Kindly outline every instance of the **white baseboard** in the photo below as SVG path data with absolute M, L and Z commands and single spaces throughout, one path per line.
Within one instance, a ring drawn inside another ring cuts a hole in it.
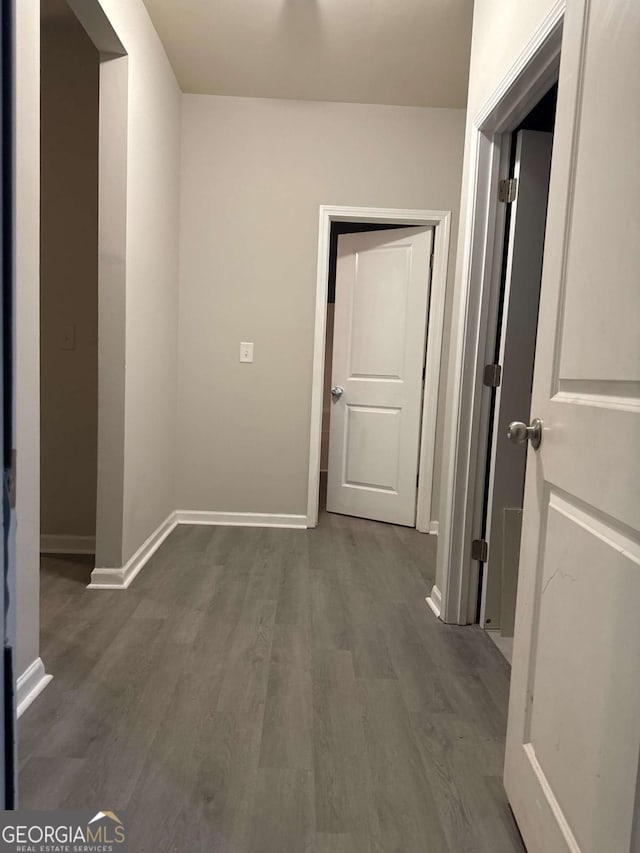
M 55 534 L 42 534 L 40 538 L 40 553 L 47 554 L 79 554 L 86 555 L 95 554 L 95 536 Z
M 261 527 L 297 528 L 306 529 L 306 517 L 301 515 L 244 513 L 233 513 L 177 510 L 170 514 L 167 518 L 151 535 L 123 567 L 96 567 L 92 572 L 89 589 L 126 589 L 151 557 L 178 524 L 215 525 Z
M 438 521 L 430 520 L 427 524 L 422 524 L 417 518 L 416 523 L 416 528 L 417 532 L 424 534 L 433 535 L 437 535 L 439 526 Z
M 429 596 L 425 599 L 427 604 L 436 616 L 436 617 L 440 618 L 441 613 L 442 599 L 441 593 L 437 586 L 434 585 Z
M 178 522 L 176 513 L 172 512 L 150 536 L 127 562 L 124 566 L 117 568 L 109 568 L 97 567 L 92 571 L 89 589 L 126 589 L 151 557 L 174 529 Z
M 178 510 L 176 514 L 178 523 L 183 524 L 217 525 L 232 526 L 259 527 L 297 528 L 307 529 L 307 520 L 305 515 L 247 513 L 237 512 L 228 513 L 220 512 Z
M 512 663 L 514 637 L 504 637 L 501 635 L 499 630 L 488 630 L 484 630 L 506 659 L 511 666 Z
M 43 660 L 39 657 L 18 677 L 16 688 L 17 694 L 16 698 L 17 704 L 17 717 L 19 718 L 52 680 L 52 676 L 46 674 Z

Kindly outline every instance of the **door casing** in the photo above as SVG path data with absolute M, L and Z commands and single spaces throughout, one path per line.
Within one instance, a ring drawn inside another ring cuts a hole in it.
M 377 224 L 428 226 L 434 227 L 434 242 L 430 305 L 428 322 L 425 379 L 425 390 L 423 399 L 416 526 L 420 532 L 436 534 L 438 527 L 433 523 L 431 501 L 433 481 L 438 401 L 451 222 L 451 211 L 347 207 L 321 205 L 319 211 L 318 257 L 314 336 L 307 515 L 307 527 L 317 527 L 318 520 L 324 367 L 331 222 L 357 222 Z
M 463 281 L 458 304 L 453 306 L 459 321 L 451 365 L 454 378 L 453 393 L 448 403 L 452 411 L 451 426 L 443 456 L 447 463 L 442 475 L 444 513 L 440 523 L 436 578 L 441 579 L 441 587 L 434 586 L 428 601 L 435 613 L 446 623 L 465 625 L 476 621 L 479 591 L 478 564 L 471 559 L 471 543 L 481 529 L 485 471 L 489 434 L 490 392 L 482 383 L 484 365 L 493 361 L 499 303 L 502 256 L 505 234 L 506 206 L 498 200 L 498 182 L 509 177 L 510 135 L 558 78 L 565 7 L 565 0 L 560 0 L 553 7 L 513 66 L 472 121 L 471 152 L 472 171 L 469 180 L 469 243 L 464 247 Z

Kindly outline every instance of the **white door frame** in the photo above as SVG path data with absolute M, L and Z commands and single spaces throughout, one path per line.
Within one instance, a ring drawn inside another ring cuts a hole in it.
M 494 358 L 503 247 L 505 231 L 505 206 L 498 202 L 498 182 L 508 176 L 511 133 L 558 78 L 565 6 L 565 0 L 560 0 L 554 6 L 510 70 L 472 121 L 471 134 L 469 197 L 466 228 L 467 237 L 462 264 L 462 287 L 454 311 L 459 323 L 451 369 L 456 378 L 451 399 L 452 419 L 444 456 L 448 463 L 443 475 L 443 489 L 446 495 L 444 514 L 440 521 L 437 577 L 442 579 L 442 588 L 434 587 L 428 603 L 446 623 L 469 624 L 475 621 L 478 597 L 478 564 L 470 558 L 471 541 L 480 532 L 488 438 L 490 397 L 482 383 L 483 366 Z
M 321 205 L 319 211 L 319 228 L 311 412 L 307 520 L 307 527 L 317 527 L 320 475 L 320 459 L 322 428 L 323 390 L 331 222 L 383 223 L 393 225 L 434 226 L 434 241 L 427 335 L 425 386 L 422 415 L 416 526 L 420 532 L 436 532 L 437 528 L 432 522 L 431 505 L 440 371 L 451 222 L 451 211 L 368 208 Z

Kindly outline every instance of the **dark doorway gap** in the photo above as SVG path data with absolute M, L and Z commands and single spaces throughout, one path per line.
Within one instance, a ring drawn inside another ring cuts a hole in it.
M 515 168 L 517 134 L 522 130 L 554 133 L 558 92 L 557 81 L 533 108 L 511 134 L 509 173 L 510 178 L 514 178 Z M 491 460 L 494 451 L 492 439 L 496 414 L 496 389 L 492 387 L 489 419 L 487 457 L 483 499 L 481 538 L 487 539 L 489 522 L 488 515 Z M 501 345 L 501 334 L 504 309 L 508 248 L 508 238 L 510 227 L 511 209 L 508 205 L 505 220 L 500 292 L 494 355 L 494 362 L 498 364 Z M 480 561 L 478 576 L 478 592 L 475 619 L 480 624 L 482 601 L 483 577 L 485 568 L 484 563 Z

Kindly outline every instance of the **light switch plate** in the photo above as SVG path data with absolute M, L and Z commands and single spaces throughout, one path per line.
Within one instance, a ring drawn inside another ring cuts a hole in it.
M 240 362 L 247 363 L 253 363 L 254 346 L 253 342 L 240 342 Z

